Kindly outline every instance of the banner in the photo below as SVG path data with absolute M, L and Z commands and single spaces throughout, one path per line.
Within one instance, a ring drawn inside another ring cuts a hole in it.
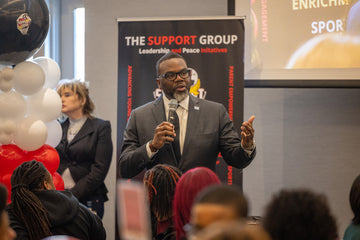
M 197 19 L 145 19 L 140 20 L 128 19 L 118 19 L 119 34 L 118 65 L 118 152 L 119 156 L 123 139 L 123 133 L 131 110 L 155 99 L 161 95 L 161 90 L 157 88 L 156 80 L 157 76 L 155 66 L 158 59 L 168 51 L 172 51 L 181 54 L 186 60 L 189 68 L 193 69 L 191 79 L 193 83 L 189 92 L 197 97 L 222 103 L 228 110 L 229 114 L 240 136 L 240 127 L 243 120 L 243 96 L 244 64 L 243 60 L 244 52 L 244 27 L 243 18 L 235 17 L 225 17 L 227 18 Z M 242 171 L 228 166 L 219 155 L 216 171 L 221 179 L 229 184 L 242 185 Z

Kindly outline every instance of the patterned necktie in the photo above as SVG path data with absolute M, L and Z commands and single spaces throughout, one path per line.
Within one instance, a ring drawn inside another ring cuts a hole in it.
M 180 143 L 180 130 L 179 119 L 177 113 L 175 115 L 174 125 L 176 136 L 174 139 L 174 141 L 172 143 L 175 156 L 178 162 L 179 162 L 181 158 Z M 179 108 L 179 105 L 178 106 Z

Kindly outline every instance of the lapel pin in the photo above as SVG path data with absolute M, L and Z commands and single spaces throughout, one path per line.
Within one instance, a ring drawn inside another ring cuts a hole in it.
M 194 106 L 195 111 L 196 110 L 199 110 L 199 106 Z

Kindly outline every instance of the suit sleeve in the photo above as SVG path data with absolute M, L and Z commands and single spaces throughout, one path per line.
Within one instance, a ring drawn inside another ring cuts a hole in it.
M 230 118 L 224 106 L 221 104 L 220 115 L 220 145 L 220 150 L 223 157 L 226 163 L 231 166 L 238 168 L 244 168 L 250 164 L 255 156 L 256 152 L 255 148 L 250 157 L 244 150 L 241 146 L 241 140 L 238 133 L 235 129 L 233 123 Z
M 113 148 L 111 137 L 111 127 L 109 121 L 104 121 L 99 127 L 97 139 L 95 149 L 96 147 L 95 157 L 90 169 L 90 173 L 85 176 L 86 177 L 81 178 L 71 190 L 72 193 L 79 199 L 95 190 L 103 183 L 106 176 L 108 172 L 110 165 L 112 156 Z
M 135 176 L 145 169 L 146 167 L 151 161 L 148 156 L 146 150 L 146 144 L 140 145 L 140 143 L 137 129 L 136 116 L 136 112 L 132 111 L 125 130 L 124 135 L 123 144 L 120 157 L 118 161 L 118 167 L 119 171 L 121 177 L 126 178 L 131 178 Z

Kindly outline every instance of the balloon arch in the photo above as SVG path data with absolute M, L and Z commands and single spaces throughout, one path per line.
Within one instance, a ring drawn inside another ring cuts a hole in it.
M 64 184 L 60 175 L 56 172 L 60 162 L 58 152 L 53 148 L 61 141 L 62 131 L 61 126 L 57 119 L 60 115 L 62 105 L 61 100 L 55 89 L 60 79 L 60 68 L 54 60 L 46 57 L 39 57 L 29 61 L 28 59 L 34 55 L 42 45 L 48 32 L 49 24 L 49 12 L 45 0 L 20 0 L 14 1 L 6 0 L 0 2 L 0 58 L 0 182 L 6 185 L 11 194 L 11 176 L 16 167 L 25 161 L 36 160 L 42 162 L 53 176 L 54 184 L 58 190 L 64 189 Z

